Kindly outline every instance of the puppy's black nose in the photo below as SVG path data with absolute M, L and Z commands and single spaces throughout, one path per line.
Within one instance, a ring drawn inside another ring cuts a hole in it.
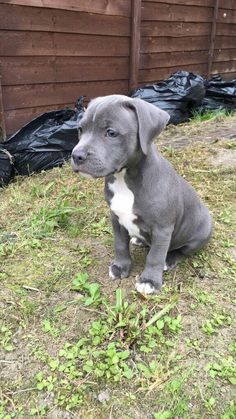
M 88 151 L 84 149 L 77 149 L 72 152 L 72 157 L 75 163 L 76 164 L 78 165 L 84 162 L 86 159 L 88 155 Z

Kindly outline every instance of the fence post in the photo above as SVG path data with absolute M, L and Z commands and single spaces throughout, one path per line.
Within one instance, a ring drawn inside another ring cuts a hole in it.
M 212 24 L 211 32 L 210 45 L 208 55 L 208 61 L 207 78 L 209 78 L 211 74 L 212 70 L 213 57 L 214 53 L 215 40 L 216 30 L 217 19 L 218 15 L 219 7 L 219 0 L 215 0 L 215 4 L 214 8 Z
M 0 143 L 6 140 L 6 134 L 5 123 L 4 112 L 2 96 L 2 90 L 1 79 L 1 75 L 0 77 Z
M 142 0 L 131 0 L 131 30 L 130 51 L 130 55 L 129 78 L 129 89 L 137 87 L 138 83 L 139 62 L 140 52 L 140 34 L 141 12 L 141 8 Z

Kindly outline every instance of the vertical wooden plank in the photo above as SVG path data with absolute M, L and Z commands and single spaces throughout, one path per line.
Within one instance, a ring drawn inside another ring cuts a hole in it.
M 131 0 L 131 29 L 130 52 L 130 58 L 129 81 L 129 89 L 135 88 L 138 84 L 139 61 L 140 53 L 140 39 L 141 17 L 141 6 L 142 0 Z
M 0 143 L 5 141 L 6 139 L 6 132 L 5 123 L 4 112 L 2 96 L 2 92 L 1 75 L 0 77 Z
M 208 57 L 208 63 L 207 78 L 209 78 L 211 74 L 212 70 L 213 57 L 214 53 L 215 42 L 216 30 L 217 19 L 218 15 L 219 7 L 219 0 L 215 0 L 214 12 L 213 13 L 212 27 L 211 32 L 210 45 Z

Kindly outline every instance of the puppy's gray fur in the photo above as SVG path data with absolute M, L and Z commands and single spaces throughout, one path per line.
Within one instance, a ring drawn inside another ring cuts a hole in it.
M 152 143 L 154 139 L 165 127 L 169 119 L 169 115 L 164 111 L 140 99 L 133 99 L 120 95 L 113 95 L 97 98 L 91 101 L 80 123 L 80 136 L 79 142 L 72 152 L 72 166 L 73 170 L 96 177 L 105 177 L 105 197 L 111 209 L 111 215 L 115 241 L 115 258 L 110 267 L 110 275 L 113 279 L 128 277 L 131 270 L 131 260 L 129 246 L 130 236 L 134 236 L 150 247 L 146 260 L 145 268 L 141 274 L 136 285 L 137 290 L 143 293 L 153 293 L 161 289 L 163 271 L 165 267 L 169 268 L 174 267 L 181 258 L 189 255 L 206 245 L 210 238 L 212 230 L 212 220 L 207 208 L 203 204 L 190 184 L 177 174 L 169 162 L 158 153 Z

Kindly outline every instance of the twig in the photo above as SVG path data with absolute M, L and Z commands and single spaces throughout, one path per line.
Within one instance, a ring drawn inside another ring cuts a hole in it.
M 30 286 L 24 285 L 22 285 L 22 289 L 23 288 L 27 290 L 33 291 L 40 292 L 40 290 L 36 288 Z
M 21 393 L 30 391 L 37 390 L 37 387 L 33 387 L 35 388 L 30 388 L 22 389 L 12 393 L 12 395 L 15 395 Z
M 12 399 L 4 393 L 2 393 L 3 397 L 7 399 L 10 403 L 12 405 L 13 411 L 16 411 L 15 405 Z
M 84 307 L 80 307 L 80 309 L 87 311 L 96 313 L 101 315 L 105 315 L 105 313 L 95 309 L 91 309 L 83 306 Z
M 154 323 L 170 311 L 177 303 L 178 299 L 176 297 L 172 302 L 166 305 L 162 310 L 157 313 L 143 326 L 142 330 L 144 330 Z
M 6 363 L 10 364 L 15 363 L 15 361 L 1 360 L 0 359 L 0 363 Z
M 114 403 L 111 407 L 111 409 L 109 415 L 109 419 L 112 419 L 113 410 L 114 406 Z

